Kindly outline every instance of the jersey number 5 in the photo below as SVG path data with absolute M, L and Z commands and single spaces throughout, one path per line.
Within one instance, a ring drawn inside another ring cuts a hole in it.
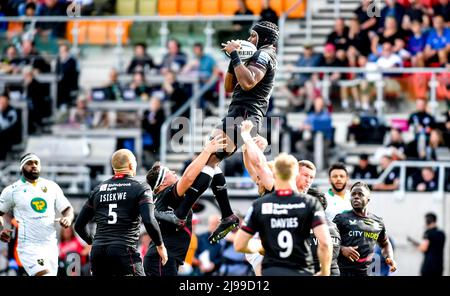
M 286 258 L 290 256 L 292 252 L 293 248 L 293 240 L 292 235 L 289 231 L 285 230 L 284 230 L 279 233 L 279 234 L 277 238 L 278 244 L 283 250 L 284 251 L 279 252 L 280 257 L 282 258 Z
M 108 217 L 113 219 L 108 219 L 108 224 L 115 224 L 117 221 L 117 213 L 112 210 L 116 208 L 117 208 L 117 204 L 109 204 L 109 208 Z

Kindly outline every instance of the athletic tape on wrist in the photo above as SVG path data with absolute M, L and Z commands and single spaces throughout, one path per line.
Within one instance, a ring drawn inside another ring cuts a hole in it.
M 241 61 L 239 56 L 236 50 L 235 50 L 230 53 L 231 61 L 233 65 L 233 67 L 237 67 L 237 66 L 241 65 Z

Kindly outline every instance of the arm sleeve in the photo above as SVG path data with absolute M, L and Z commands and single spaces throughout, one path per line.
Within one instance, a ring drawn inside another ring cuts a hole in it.
M 139 200 L 139 208 L 142 221 L 149 235 L 158 247 L 162 244 L 162 238 L 159 226 L 157 221 L 155 217 L 155 206 L 153 202 L 153 195 L 149 187 L 141 196 Z
M 89 200 L 88 200 L 83 207 L 81 211 L 76 220 L 74 228 L 82 240 L 83 239 L 87 244 L 91 245 L 93 240 L 91 235 L 90 234 L 86 232 L 86 225 L 91 221 L 95 214 L 94 210 Z
M 256 221 L 255 212 L 255 205 L 252 205 L 247 212 L 247 213 L 242 224 L 241 229 L 246 232 L 252 235 L 254 235 L 254 234 L 259 231 L 256 229 L 258 229 Z
M 317 200 L 314 200 L 312 207 L 312 216 L 313 214 L 312 220 L 311 229 L 323 224 L 326 224 L 325 213 L 322 207 Z
M 66 209 L 71 206 L 70 202 L 68 200 L 65 196 L 61 188 L 57 184 L 53 182 L 53 184 L 52 184 L 54 188 L 56 197 L 55 200 L 55 204 L 56 210 L 60 213 L 64 211 Z
M 155 205 L 152 203 L 142 203 L 139 208 L 142 219 L 142 220 L 147 231 L 147 232 L 156 245 L 159 246 L 162 244 L 162 237 L 159 226 L 156 219 L 154 214 L 155 210 Z
M 2 192 L 0 196 L 0 212 L 6 213 L 10 212 L 13 207 L 13 201 L 12 197 L 11 188 L 7 187 Z

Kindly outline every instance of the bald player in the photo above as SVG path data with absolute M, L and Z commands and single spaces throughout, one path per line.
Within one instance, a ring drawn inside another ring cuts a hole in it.
M 137 165 L 136 159 L 132 152 L 126 149 L 122 149 L 115 152 L 112 157 L 111 162 L 114 172 L 114 176 L 98 185 L 91 193 L 89 198 L 83 207 L 75 223 L 75 230 L 86 243 L 92 244 L 91 257 L 91 269 L 94 276 L 102 275 L 113 276 L 144 276 L 142 261 L 137 249 L 141 219 L 148 233 L 155 244 L 163 265 L 167 262 L 168 258 L 166 249 L 163 243 L 159 226 L 155 218 L 155 208 L 153 200 L 152 190 L 148 184 L 139 182 L 134 179 Z M 86 232 L 86 225 L 93 219 L 97 225 L 96 232 L 94 238 Z

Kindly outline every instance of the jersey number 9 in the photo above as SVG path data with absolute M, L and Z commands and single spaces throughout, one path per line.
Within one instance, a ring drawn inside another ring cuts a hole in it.
M 286 258 L 290 256 L 292 252 L 293 248 L 293 240 L 292 235 L 289 231 L 285 230 L 284 230 L 279 233 L 277 240 L 278 244 L 283 250 L 284 251 L 279 252 L 280 257 L 282 258 Z

